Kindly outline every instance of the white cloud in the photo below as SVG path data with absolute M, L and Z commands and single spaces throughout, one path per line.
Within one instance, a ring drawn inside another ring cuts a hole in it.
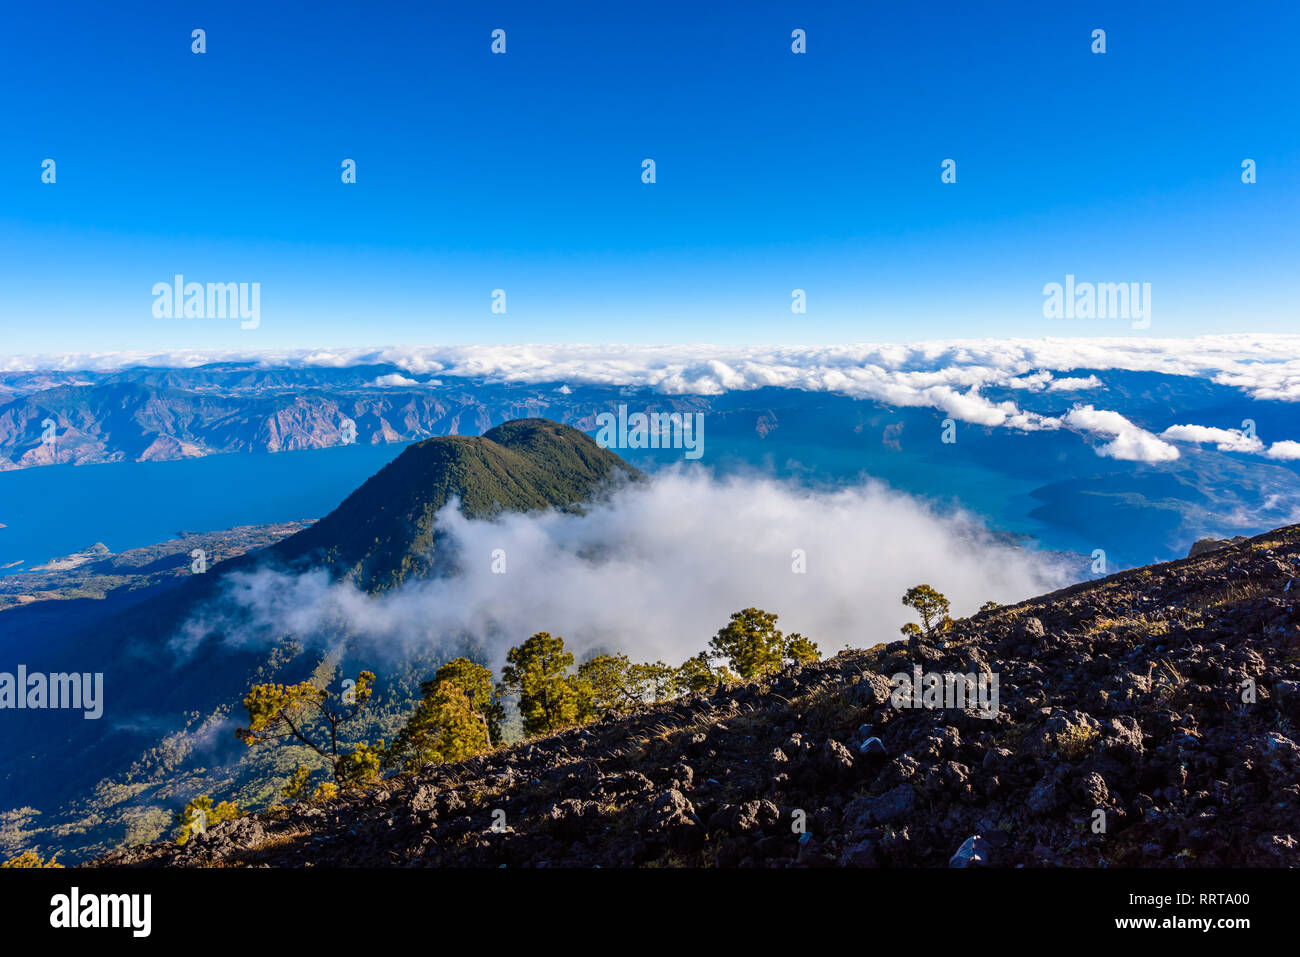
M 1264 451 L 1264 444 L 1256 437 L 1247 435 L 1241 430 L 1210 427 L 1189 424 L 1172 426 L 1164 430 L 1162 437 L 1166 439 L 1199 444 L 1214 442 L 1218 451 L 1227 451 L 1259 454 Z
M 1265 454 L 1270 458 L 1287 461 L 1300 460 L 1300 442 L 1289 440 L 1282 440 L 1272 444 Z
M 1013 378 L 1004 383 L 1007 387 L 1036 393 L 1045 391 L 1050 392 L 1080 391 L 1100 388 L 1104 385 L 1097 376 L 1054 378 L 1052 372 L 1043 370 L 1029 374 Z
M 378 376 L 369 384 L 373 387 L 380 388 L 403 387 L 436 387 L 442 384 L 440 380 L 432 379 L 423 382 L 395 373 Z
M 1065 426 L 1086 433 L 1110 438 L 1110 441 L 1097 447 L 1097 453 L 1102 456 L 1121 460 L 1151 463 L 1177 460 L 1181 456 L 1177 448 L 1138 426 L 1117 412 L 1096 409 L 1090 405 L 1074 408 L 1061 419 Z
M 1300 402 L 1300 336 L 1242 334 L 1181 339 L 1101 338 L 985 339 L 811 347 L 744 347 L 617 345 L 516 345 L 324 349 L 277 352 L 182 353 L 125 353 L 0 358 L 0 371 L 33 369 L 104 370 L 136 365 L 173 367 L 224 361 L 246 361 L 265 367 L 344 368 L 359 364 L 393 364 L 410 375 L 389 374 L 374 381 L 375 387 L 418 384 L 411 376 L 451 376 L 528 384 L 564 383 L 560 391 L 584 385 L 645 388 L 672 395 L 712 395 L 770 387 L 837 393 L 894 406 L 931 408 L 970 424 L 1030 431 L 1060 428 L 1059 418 L 1022 409 L 1012 400 L 995 401 L 984 393 L 992 388 L 1030 392 L 1070 392 L 1103 387 L 1097 375 L 1053 377 L 1076 370 L 1126 370 L 1194 377 L 1236 388 L 1256 399 Z M 1100 455 L 1139 461 L 1166 461 L 1178 458 L 1178 449 L 1129 423 L 1096 448 Z M 1287 457 L 1285 445 L 1273 457 Z
M 379 596 L 367 595 L 318 571 L 294 577 L 267 569 L 235 576 L 231 597 L 241 609 L 234 619 L 193 620 L 173 644 L 183 651 L 213 632 L 236 644 L 260 645 L 286 633 L 328 644 L 340 631 L 380 652 L 440 648 L 447 635 L 475 635 L 499 666 L 507 649 L 539 630 L 561 635 L 579 653 L 603 645 L 637 658 L 678 663 L 701 650 L 734 611 L 754 605 L 778 614 L 782 629 L 801 632 L 819 643 L 824 653 L 896 640 L 909 612 L 899 601 L 907 588 L 925 581 L 948 595 L 955 615 L 969 615 L 990 598 L 1006 604 L 1060 587 L 1080 575 L 1043 555 L 992 540 L 978 523 L 963 514 L 943 516 L 911 497 L 873 482 L 832 492 L 806 490 L 761 477 L 715 478 L 702 469 L 662 472 L 651 482 L 623 489 L 580 516 L 555 512 L 506 515 L 496 521 L 468 520 L 449 505 L 435 519 L 459 555 L 462 572 L 454 578 L 416 581 Z M 493 550 L 505 550 L 506 574 L 492 573 Z M 806 553 L 806 574 L 792 572 L 794 549 Z
M 1037 392 L 1041 392 L 1050 387 L 1053 380 L 1052 374 L 1046 370 L 1010 379 L 1006 384 L 1008 388 Z
M 420 383 L 416 380 L 395 373 L 379 376 L 369 384 L 380 388 L 391 387 L 407 387 L 418 386 Z
M 1047 387 L 1048 391 L 1081 391 L 1101 388 L 1103 384 L 1097 376 L 1090 375 L 1086 377 L 1069 377 L 1052 380 Z

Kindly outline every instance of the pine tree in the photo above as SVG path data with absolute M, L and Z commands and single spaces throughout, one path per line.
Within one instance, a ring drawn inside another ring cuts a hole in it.
M 175 837 L 175 844 L 184 845 L 195 834 L 202 833 L 215 824 L 242 816 L 243 812 L 233 802 L 223 801 L 215 805 L 209 795 L 200 795 L 186 804 L 183 810 L 175 814 L 175 820 L 181 826 Z
M 776 627 L 777 616 L 753 607 L 731 614 L 731 621 L 709 642 L 715 656 L 726 658 L 741 678 L 748 680 L 781 670 L 785 644 L 783 635 Z
M 707 652 L 703 652 L 689 659 L 677 670 L 677 685 L 684 692 L 706 693 L 714 689 L 719 683 L 731 683 L 741 679 L 725 665 L 713 666 Z
M 677 696 L 685 690 L 681 683 L 679 670 L 661 661 L 657 661 L 653 663 L 633 664 L 630 670 L 629 677 L 641 700 L 656 702 L 668 700 Z
M 800 664 L 808 664 L 820 660 L 821 654 L 817 644 L 797 633 L 793 633 L 786 638 L 784 653 L 784 658 L 789 661 Z
M 644 701 L 644 689 L 639 686 L 633 675 L 634 666 L 625 654 L 599 654 L 582 663 L 577 670 L 577 687 L 582 701 L 579 707 L 579 718 L 584 721 L 593 719 L 608 712 L 624 712 Z
M 377 756 L 382 754 L 385 745 L 382 740 L 373 746 L 363 743 L 353 752 L 341 751 L 339 743 L 339 727 L 362 711 L 373 694 L 374 672 L 362 671 L 349 689 L 335 699 L 327 690 L 307 680 L 296 685 L 265 684 L 254 685 L 242 700 L 249 717 L 248 727 L 236 729 L 236 736 L 248 746 L 277 741 L 295 741 L 308 747 L 330 763 L 337 784 L 360 783 L 373 778 Z
M 569 671 L 573 664 L 573 655 L 564 650 L 563 638 L 540 632 L 532 636 L 520 646 L 510 650 L 503 670 L 500 690 L 502 695 L 517 695 L 524 732 L 533 735 L 576 723 L 579 716 L 580 693 Z
M 952 621 L 948 616 L 949 602 L 944 596 L 927 584 L 921 584 L 907 590 L 902 600 L 903 604 L 915 609 L 921 619 L 921 627 L 927 637 L 933 636 L 936 632 L 946 630 L 951 627 Z M 916 627 L 914 624 L 911 630 L 905 625 L 901 632 L 906 635 L 914 633 Z
M 475 712 L 481 716 L 486 725 L 490 743 L 497 744 L 501 742 L 501 726 L 504 719 L 504 710 L 494 693 L 491 670 L 465 657 L 459 657 L 447 662 L 438 669 L 432 681 L 421 684 L 422 696 L 428 696 L 440 683 L 451 682 L 465 694 Z
M 491 749 L 487 719 L 454 678 L 445 678 L 435 684 L 425 683 L 426 693 L 403 729 L 399 732 L 387 756 L 389 764 L 400 764 L 408 769 L 420 767 L 424 764 L 460 761 Z

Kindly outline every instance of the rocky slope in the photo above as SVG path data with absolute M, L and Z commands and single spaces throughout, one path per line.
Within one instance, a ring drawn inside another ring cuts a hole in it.
M 940 638 L 899 641 L 783 672 L 765 681 L 687 697 L 457 764 L 428 767 L 321 806 L 295 805 L 219 825 L 180 848 L 164 843 L 116 853 L 102 864 L 158 866 L 792 866 L 1102 866 L 1300 866 L 1300 607 L 1300 525 L 1172 563 L 1138 569 L 964 620 Z M 999 709 L 991 719 L 973 710 L 903 709 L 890 704 L 891 676 L 918 665 L 926 672 L 991 673 L 999 678 Z

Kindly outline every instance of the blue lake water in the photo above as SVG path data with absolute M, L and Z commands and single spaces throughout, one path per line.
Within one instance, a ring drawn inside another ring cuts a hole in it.
M 103 541 L 114 553 L 171 539 L 180 531 L 205 532 L 246 525 L 319 518 L 331 511 L 352 491 L 406 448 L 404 444 L 366 445 L 277 453 L 232 453 L 172 462 L 127 462 L 82 466 L 47 466 L 0 473 L 0 525 L 0 566 L 22 559 L 24 563 L 1 574 L 13 573 Z

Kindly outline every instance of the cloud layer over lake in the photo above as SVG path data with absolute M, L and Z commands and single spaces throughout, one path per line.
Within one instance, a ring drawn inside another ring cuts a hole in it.
M 462 571 L 452 578 L 410 582 L 392 592 L 371 596 L 318 570 L 295 575 L 265 569 L 231 576 L 224 605 L 192 620 L 173 642 L 182 653 L 215 634 L 236 646 L 262 646 L 291 633 L 302 641 L 330 647 L 341 635 L 378 655 L 447 648 L 457 635 L 474 635 L 498 666 L 508 648 L 540 630 L 562 635 L 575 651 L 610 647 L 639 659 L 679 663 L 700 651 L 734 611 L 754 605 L 778 614 L 784 631 L 798 631 L 820 643 L 823 653 L 895 640 L 911 613 L 899 601 L 908 587 L 927 582 L 949 596 L 954 616 L 971 615 L 988 599 L 1009 603 L 1051 590 L 1084 575 L 1086 567 L 1065 568 L 1041 553 L 996 541 L 974 520 L 962 514 L 941 515 L 918 500 L 873 482 L 833 491 L 813 491 L 753 476 L 715 477 L 703 469 L 665 472 L 648 484 L 626 487 L 582 516 L 552 512 L 507 515 L 496 521 L 465 519 L 451 503 L 436 518 L 454 546 Z

